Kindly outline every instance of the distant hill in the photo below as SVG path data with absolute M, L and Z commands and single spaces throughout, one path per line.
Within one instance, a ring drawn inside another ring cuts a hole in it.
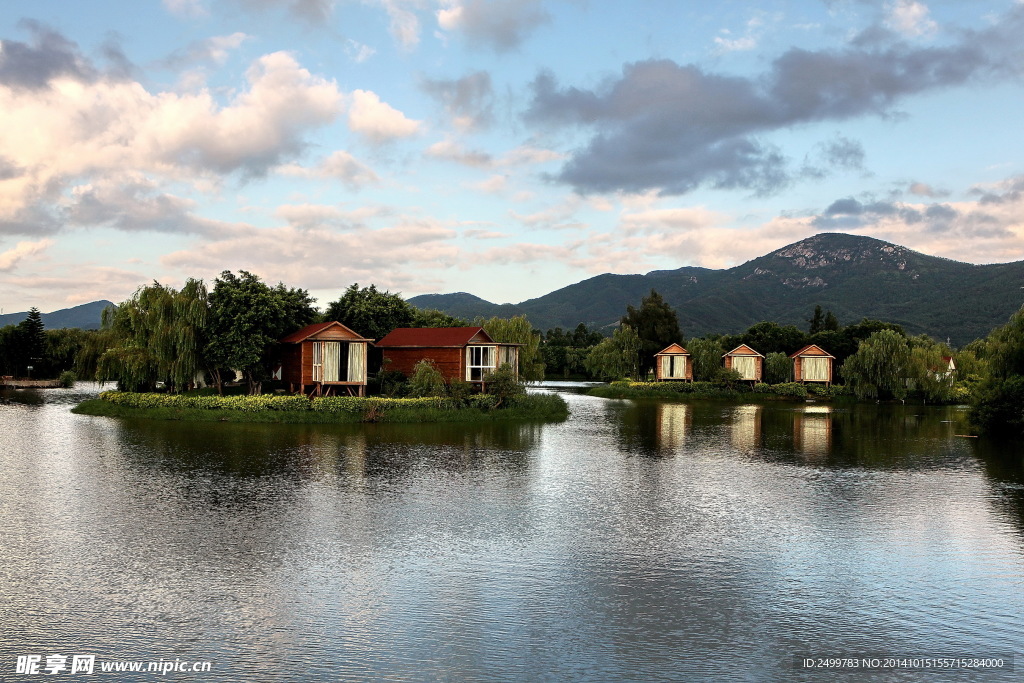
M 519 304 L 498 306 L 470 294 L 420 296 L 409 300 L 414 305 L 439 309 L 461 317 L 508 315 L 495 309 L 521 312 L 539 329 L 572 328 L 580 322 L 604 329 L 615 325 L 628 305 L 636 305 L 654 287 L 677 311 L 683 331 L 689 337 L 711 333 L 739 333 L 763 319 L 805 328 L 816 304 L 833 311 L 844 325 L 869 317 L 899 323 L 911 334 L 925 333 L 958 346 L 985 335 L 1019 309 L 1024 298 L 1024 262 L 984 265 L 974 265 L 923 254 L 901 246 L 868 237 L 824 232 L 729 269 L 717 270 L 695 267 L 655 271 L 642 275 L 600 275 Z
M 474 295 L 463 292 L 448 294 L 430 294 L 413 297 L 407 301 L 419 309 L 438 309 L 450 315 L 472 321 L 475 316 L 492 317 L 514 317 L 525 313 L 512 304 L 494 304 Z
M 101 322 L 102 311 L 107 307 L 116 305 L 109 301 L 101 300 L 69 308 L 41 314 L 42 320 L 46 329 L 72 328 L 91 329 L 99 329 Z M 28 311 L 23 312 L 0 315 L 0 327 L 20 323 L 27 317 Z

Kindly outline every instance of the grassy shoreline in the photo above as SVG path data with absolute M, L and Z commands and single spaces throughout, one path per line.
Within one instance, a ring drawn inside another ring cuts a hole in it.
M 588 395 L 604 398 L 617 399 L 669 399 L 673 400 L 712 399 L 751 402 L 815 400 L 815 401 L 843 399 L 854 400 L 844 387 L 809 387 L 796 383 L 788 383 L 775 385 L 757 384 L 752 388 L 740 388 L 709 382 L 627 382 L 623 381 L 595 387 L 587 391 Z
M 512 420 L 529 420 L 562 421 L 568 417 L 568 407 L 562 397 L 552 394 L 529 394 L 511 399 L 510 405 L 500 407 L 456 406 L 424 402 L 404 406 L 394 400 L 354 402 L 339 410 L 291 409 L 279 409 L 269 408 L 240 410 L 220 407 L 196 407 L 169 405 L 132 406 L 122 404 L 102 398 L 83 401 L 70 411 L 76 414 L 105 417 L 208 422 L 274 423 L 291 424 L 423 423 L 456 422 L 482 422 Z

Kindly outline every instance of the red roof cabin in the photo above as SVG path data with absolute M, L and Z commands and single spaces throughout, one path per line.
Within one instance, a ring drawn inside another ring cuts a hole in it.
M 741 380 L 757 382 L 762 381 L 764 356 L 745 344 L 741 345 L 723 355 L 725 369 L 739 372 Z
M 281 379 L 289 385 L 291 391 L 306 394 L 308 387 L 310 396 L 348 395 L 365 396 L 366 390 L 368 344 L 373 340 L 361 336 L 339 322 L 333 321 L 310 325 L 288 335 L 280 340 L 282 347 Z
M 457 379 L 477 384 L 484 390 L 483 378 L 503 364 L 510 364 L 518 375 L 519 344 L 508 344 L 495 342 L 482 327 L 450 327 L 446 328 L 396 328 L 374 345 L 383 351 L 384 368 L 410 376 L 416 364 L 425 359 L 433 360 L 447 382 Z
M 804 347 L 789 356 L 793 359 L 793 375 L 794 381 L 804 383 L 811 382 L 832 383 L 833 367 L 835 358 L 816 345 L 812 344 Z
M 693 375 L 689 352 L 679 344 L 673 343 L 655 355 L 655 365 L 656 381 L 692 381 Z

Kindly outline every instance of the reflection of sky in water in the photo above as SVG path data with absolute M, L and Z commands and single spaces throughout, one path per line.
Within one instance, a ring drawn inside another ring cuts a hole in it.
M 773 680 L 794 678 L 792 655 L 840 653 L 995 653 L 1019 648 L 1024 613 L 1020 467 L 955 436 L 960 415 L 951 409 L 804 406 L 786 403 L 746 406 L 712 402 L 639 404 L 569 395 L 574 417 L 558 425 L 307 426 L 146 423 L 73 416 L 57 405 L 4 406 L 0 418 L 9 446 L 0 453 L 0 512 L 5 529 L 0 567 L 7 603 L 0 613 L 0 667 L 22 653 L 93 652 L 102 657 L 156 659 L 165 655 L 217 661 L 210 680 L 512 679 Z M 921 680 L 895 674 L 877 680 Z

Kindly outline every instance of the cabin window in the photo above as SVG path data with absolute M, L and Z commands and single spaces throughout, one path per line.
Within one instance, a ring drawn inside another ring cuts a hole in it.
M 805 381 L 828 381 L 828 358 L 822 357 L 810 358 L 812 357 L 806 357 L 802 359 L 802 379 Z
M 685 379 L 686 375 L 686 357 L 677 355 L 667 355 L 661 357 L 661 373 L 662 379 Z
M 737 371 L 741 375 L 741 379 L 746 380 L 757 380 L 757 358 L 752 356 L 732 356 L 732 369 Z
M 512 346 L 498 346 L 498 368 L 506 364 L 510 365 L 514 373 L 518 374 L 518 347 Z
M 312 379 L 316 382 L 339 382 L 341 364 L 342 346 L 341 342 L 313 342 L 313 370 Z
M 469 346 L 467 349 L 466 377 L 467 381 L 482 381 L 484 376 L 495 370 L 496 351 L 496 347 L 492 346 Z
M 347 382 L 361 382 L 365 381 L 366 360 L 365 359 L 366 344 L 360 343 L 348 344 Z

